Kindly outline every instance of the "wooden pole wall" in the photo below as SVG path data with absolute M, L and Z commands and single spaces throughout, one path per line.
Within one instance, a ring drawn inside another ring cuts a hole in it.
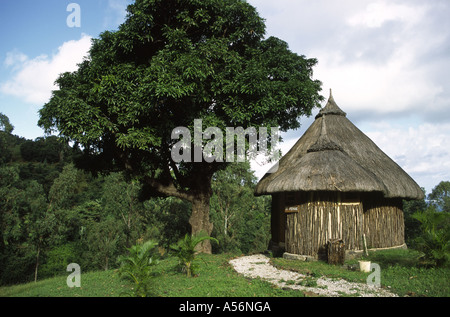
M 363 250 L 362 236 L 365 232 L 369 248 L 376 248 L 396 246 L 404 244 L 404 226 L 403 213 L 401 207 L 401 200 L 385 199 L 381 197 L 373 197 L 365 195 L 361 195 L 360 199 L 351 202 L 341 201 L 340 193 L 316 192 L 314 193 L 298 193 L 296 201 L 298 212 L 286 212 L 285 244 L 286 252 L 304 255 L 316 256 L 326 253 L 326 246 L 329 240 L 340 239 L 344 240 L 346 250 Z
M 404 238 L 404 215 L 402 209 L 402 203 L 400 199 L 393 199 L 389 200 L 385 199 L 369 199 L 365 202 L 364 225 L 364 230 L 366 234 L 368 248 L 380 248 L 397 246 L 405 243 Z

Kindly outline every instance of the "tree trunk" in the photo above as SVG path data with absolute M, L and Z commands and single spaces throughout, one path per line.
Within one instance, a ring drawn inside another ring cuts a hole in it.
M 191 181 L 190 185 L 191 189 L 187 191 L 181 191 L 177 189 L 173 183 L 164 184 L 157 180 L 147 177 L 144 178 L 146 183 L 158 192 L 164 195 L 176 197 L 191 202 L 192 206 L 192 212 L 189 221 L 191 228 L 191 234 L 194 235 L 203 232 L 210 236 L 214 225 L 209 221 L 210 199 L 212 195 L 211 183 L 211 179 L 214 172 L 208 169 L 208 165 L 199 168 L 195 178 Z M 212 253 L 211 244 L 209 240 L 203 240 L 196 249 L 200 252 L 210 254 Z
M 203 194 L 196 196 L 192 203 L 192 213 L 189 222 L 191 226 L 191 234 L 194 235 L 203 232 L 210 236 L 213 228 L 213 224 L 209 221 L 210 201 L 210 194 Z M 211 254 L 212 252 L 211 244 L 209 240 L 205 240 L 197 246 L 197 251 L 204 253 Z
M 35 271 L 34 280 L 35 284 L 37 282 L 38 270 L 39 262 L 40 246 L 38 246 L 37 254 L 36 258 Z

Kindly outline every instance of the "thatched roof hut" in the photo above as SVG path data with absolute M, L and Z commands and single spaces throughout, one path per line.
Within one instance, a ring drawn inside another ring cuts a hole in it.
M 343 239 L 348 250 L 359 250 L 362 246 L 360 237 L 367 234 L 368 243 L 375 248 L 391 247 L 404 244 L 404 225 L 402 207 L 402 199 L 423 199 L 424 192 L 408 174 L 379 148 L 346 117 L 346 113 L 339 108 L 330 93 L 330 97 L 326 105 L 318 114 L 313 123 L 287 154 L 281 158 L 276 172 L 269 171 L 260 181 L 255 190 L 256 195 L 269 194 L 273 196 L 272 207 L 272 241 L 285 246 L 288 252 L 316 256 L 330 239 Z

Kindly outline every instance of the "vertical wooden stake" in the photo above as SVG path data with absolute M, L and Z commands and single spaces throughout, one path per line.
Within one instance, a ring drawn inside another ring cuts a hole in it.
M 365 232 L 363 235 L 364 251 L 366 256 L 368 256 L 368 253 L 367 246 Z

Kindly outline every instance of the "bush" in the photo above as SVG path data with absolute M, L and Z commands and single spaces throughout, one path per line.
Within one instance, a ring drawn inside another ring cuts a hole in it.
M 67 266 L 71 263 L 76 263 L 80 259 L 80 255 L 78 251 L 79 247 L 77 243 L 68 243 L 56 247 L 52 249 L 47 252 L 46 257 L 45 263 L 41 264 L 39 270 L 39 276 L 42 280 L 42 278 L 54 277 L 54 276 L 67 274 L 66 271 Z
M 147 297 L 151 295 L 149 288 L 149 283 L 152 276 L 151 267 L 158 263 L 156 248 L 158 244 L 151 240 L 141 244 L 137 244 L 128 249 L 130 255 L 118 257 L 122 267 L 119 268 L 119 275 L 130 280 L 134 283 L 135 287 L 132 294 L 137 297 Z
M 218 240 L 209 236 L 202 234 L 192 236 L 187 233 L 184 238 L 179 240 L 176 246 L 172 246 L 172 250 L 175 251 L 177 257 L 178 257 L 180 264 L 188 277 L 195 275 L 195 269 L 196 267 L 194 262 L 196 255 L 196 246 L 200 243 L 205 240 L 212 240 L 218 243 Z
M 435 266 L 442 266 L 450 264 L 450 214 L 446 212 L 437 212 L 432 206 L 423 211 L 417 212 L 412 216 L 421 223 L 421 235 L 415 239 L 416 248 L 420 251 L 424 253 L 424 259 L 428 262 Z

